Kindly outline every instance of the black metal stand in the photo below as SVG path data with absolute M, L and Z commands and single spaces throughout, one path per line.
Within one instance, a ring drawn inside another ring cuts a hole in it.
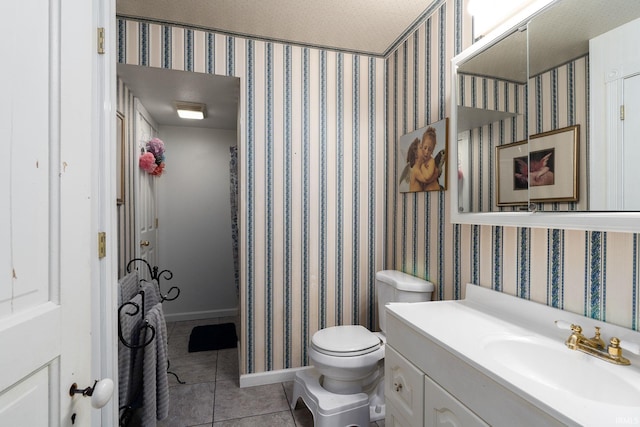
M 141 262 L 145 264 L 148 270 L 150 278 L 155 281 L 158 287 L 159 294 L 161 295 L 161 302 L 168 301 L 172 301 L 178 298 L 180 294 L 180 288 L 176 286 L 171 287 L 167 293 L 163 295 L 160 282 L 162 277 L 163 278 L 170 281 L 173 277 L 173 273 L 169 270 L 165 269 L 166 270 L 159 271 L 159 267 L 155 266 L 151 267 L 151 265 L 145 260 L 141 258 L 133 258 L 127 265 L 126 269 L 129 274 L 131 265 L 135 262 Z M 172 291 L 176 291 L 175 296 L 169 297 Z

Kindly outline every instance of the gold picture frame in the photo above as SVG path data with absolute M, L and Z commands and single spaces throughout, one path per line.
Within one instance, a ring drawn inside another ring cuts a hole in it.
M 526 173 L 528 162 L 528 151 L 527 140 L 516 142 L 499 146 L 496 147 L 496 194 L 498 206 L 509 206 L 524 205 L 528 204 L 529 199 L 528 190 L 528 182 Z
M 529 165 L 530 201 L 539 203 L 552 202 L 577 202 L 579 198 L 579 145 L 580 125 L 574 125 L 559 129 L 530 136 L 529 141 L 530 152 L 529 157 Z

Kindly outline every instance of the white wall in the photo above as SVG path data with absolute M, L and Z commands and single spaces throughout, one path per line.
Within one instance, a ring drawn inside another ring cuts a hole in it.
M 230 315 L 236 313 L 238 303 L 233 272 L 229 182 L 229 147 L 236 144 L 236 131 L 182 127 L 160 126 L 159 136 L 166 144 L 166 168 L 162 176 L 157 180 L 159 229 L 158 233 L 159 267 L 171 270 L 174 275 L 173 280 L 161 282 L 163 293 L 167 291 L 170 285 L 178 285 L 182 292 L 177 300 L 164 302 L 163 307 L 167 320 L 182 320 Z

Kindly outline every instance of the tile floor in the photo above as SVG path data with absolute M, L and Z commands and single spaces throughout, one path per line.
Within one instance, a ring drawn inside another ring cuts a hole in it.
M 231 322 L 238 324 L 235 318 L 219 318 L 192 321 L 172 322 L 167 324 L 169 348 L 170 370 L 176 373 L 185 384 L 179 384 L 173 376 L 169 375 L 170 393 L 170 409 L 168 418 L 158 423 L 158 427 L 248 427 L 252 426 L 269 427 L 313 427 L 313 418 L 308 409 L 299 403 L 297 410 L 290 410 L 289 401 L 294 383 L 290 382 L 243 388 L 239 388 L 238 354 L 236 349 L 188 353 L 188 340 L 193 326 Z M 371 427 L 384 427 L 384 420 L 371 424 Z

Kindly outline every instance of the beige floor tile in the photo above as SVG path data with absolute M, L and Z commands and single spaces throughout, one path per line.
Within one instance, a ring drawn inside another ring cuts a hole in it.
M 239 388 L 235 381 L 217 381 L 215 398 L 214 417 L 215 422 L 233 419 L 267 414 L 275 412 L 288 411 L 288 404 L 284 391 L 281 384 L 272 384 L 253 387 Z
M 213 422 L 213 411 L 216 385 L 213 381 L 208 383 L 190 384 L 170 387 L 170 404 L 169 417 L 157 423 L 159 427 L 186 427 Z
M 168 340 L 168 351 L 170 360 L 171 360 L 189 355 L 188 349 L 189 335 L 171 335 Z
M 290 411 L 283 411 L 270 414 L 248 417 L 224 421 L 216 422 L 213 423 L 213 427 L 271 427 L 269 426 L 278 427 L 296 427 L 297 424 L 295 423 Z
M 228 349 L 218 350 L 218 359 L 217 368 L 216 381 L 234 381 L 237 385 L 239 382 L 238 351 L 236 347 L 232 349 Z
M 170 371 L 175 373 L 182 381 L 188 384 L 192 384 L 215 381 L 216 377 L 218 351 L 206 351 L 204 352 L 189 353 L 185 356 L 170 359 Z M 174 377 L 169 375 L 170 386 L 179 385 L 178 381 Z

